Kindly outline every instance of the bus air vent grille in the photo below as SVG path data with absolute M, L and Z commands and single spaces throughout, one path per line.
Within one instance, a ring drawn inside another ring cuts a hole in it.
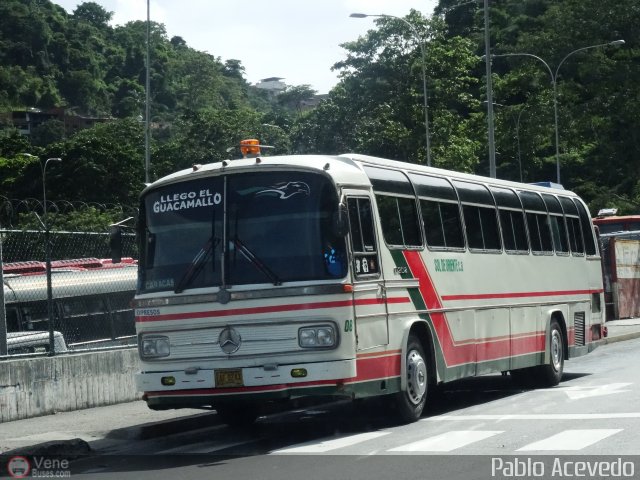
M 585 312 L 575 312 L 574 317 L 575 344 L 577 346 L 585 346 Z

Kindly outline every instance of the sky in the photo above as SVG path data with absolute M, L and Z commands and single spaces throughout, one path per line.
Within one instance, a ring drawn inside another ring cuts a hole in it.
M 263 78 L 281 77 L 287 85 L 309 85 L 319 93 L 327 93 L 338 81 L 338 72 L 331 72 L 332 65 L 346 57 L 345 50 L 340 47 L 341 43 L 355 40 L 375 26 L 373 18 L 349 18 L 350 13 L 382 14 L 404 16 L 413 8 L 427 15 L 431 14 L 438 0 L 192 0 L 150 0 L 150 14 L 151 20 L 165 25 L 168 37 L 181 36 L 194 49 L 207 52 L 223 60 L 238 59 L 245 68 L 245 79 L 253 85 Z M 113 13 L 112 26 L 121 25 L 133 20 L 147 20 L 147 0 L 91 0 Z M 83 0 L 52 0 L 71 13 Z

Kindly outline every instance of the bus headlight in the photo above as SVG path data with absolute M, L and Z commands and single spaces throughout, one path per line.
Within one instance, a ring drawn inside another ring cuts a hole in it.
M 140 344 L 140 355 L 142 359 L 166 357 L 170 355 L 170 345 L 169 338 L 165 336 L 151 336 L 147 337 L 143 337 Z
M 336 337 L 334 327 L 330 325 L 324 325 L 320 326 L 299 328 L 298 338 L 300 347 L 305 348 L 326 348 L 335 346 L 336 342 Z

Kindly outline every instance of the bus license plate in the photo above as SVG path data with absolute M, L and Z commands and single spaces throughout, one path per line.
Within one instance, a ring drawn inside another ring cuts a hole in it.
M 233 387 L 239 387 L 243 386 L 243 378 L 241 369 L 226 369 L 224 370 L 215 370 L 215 384 L 216 388 Z

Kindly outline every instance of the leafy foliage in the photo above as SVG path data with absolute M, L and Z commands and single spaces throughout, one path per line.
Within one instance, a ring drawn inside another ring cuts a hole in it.
M 484 65 L 484 13 L 481 2 L 440 1 L 433 16 L 427 17 L 413 9 L 403 18 L 380 16 L 368 33 L 343 45 L 346 57 L 334 64 L 341 81 L 315 109 L 304 112 L 300 104 L 315 94 L 309 85 L 292 86 L 274 99 L 247 84 L 241 60 L 225 59 L 190 48 L 181 36 L 168 38 L 163 24 L 150 23 L 151 161 L 152 179 L 194 164 L 221 160 L 238 154 L 227 150 L 243 138 L 256 138 L 275 147 L 273 153 L 314 153 L 337 154 L 351 151 L 425 164 L 427 160 L 423 78 L 427 91 L 430 155 L 433 166 L 487 175 L 488 171 L 486 84 Z M 640 107 L 640 7 L 636 0 L 491 0 L 489 13 L 492 62 L 497 177 L 522 181 L 556 180 L 554 98 L 558 107 L 559 160 L 562 184 L 581 194 L 593 209 L 617 206 L 622 214 L 640 211 L 640 129 L 638 111 Z M 64 107 L 80 114 L 112 116 L 115 120 L 71 135 L 54 122 L 44 124 L 32 133 L 30 142 L 10 128 L 0 132 L 0 196 L 36 199 L 41 191 L 40 164 L 20 154 L 29 153 L 41 159 L 60 156 L 64 162 L 51 164 L 46 177 L 51 198 L 135 205 L 144 175 L 144 146 L 146 21 L 111 27 L 112 14 L 93 2 L 81 3 L 71 15 L 47 0 L 3 0 L 0 4 L 0 110 Z M 558 75 L 554 78 L 542 62 L 530 56 L 498 56 L 522 52 L 539 57 Z M 619 48 L 607 44 L 620 37 L 627 43 Z

